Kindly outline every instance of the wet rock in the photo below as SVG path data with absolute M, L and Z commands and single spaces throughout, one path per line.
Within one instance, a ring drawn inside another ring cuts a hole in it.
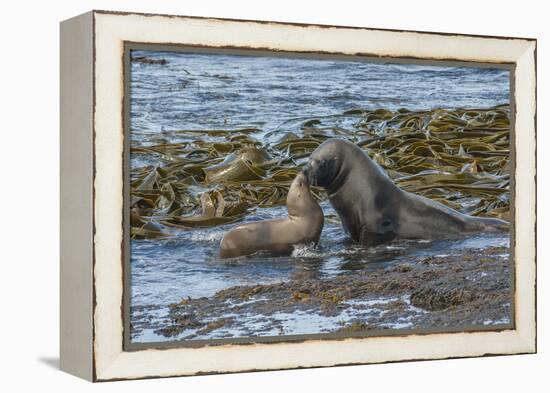
M 197 320 L 194 316 L 187 314 L 177 315 L 172 316 L 172 324 L 160 329 L 155 330 L 155 333 L 159 334 L 166 337 L 176 336 L 183 332 L 184 330 L 189 329 L 199 328 L 203 326 L 203 324 Z
M 154 64 L 163 65 L 168 64 L 168 60 L 161 58 L 162 59 L 157 59 L 149 57 L 143 56 L 139 56 L 137 57 L 133 57 L 132 56 L 131 61 L 135 63 L 148 64 Z
M 409 258 L 406 262 L 373 271 L 367 270 L 351 270 L 347 273 L 330 277 L 319 274 L 295 274 L 287 281 L 277 283 L 235 286 L 219 291 L 213 297 L 187 298 L 166 307 L 169 311 L 165 318 L 151 318 L 149 312 L 158 312 L 160 305 L 154 308 L 132 307 L 132 328 L 138 334 L 146 329 L 152 329 L 156 334 L 178 340 L 230 337 L 241 336 L 276 335 L 292 334 L 281 315 L 307 314 L 316 318 L 334 318 L 334 323 L 341 319 L 341 327 L 334 327 L 323 332 L 356 332 L 387 329 L 435 329 L 443 327 L 459 328 L 498 323 L 508 323 L 511 319 L 510 266 L 507 255 L 508 249 L 504 247 L 494 247 L 483 250 L 470 250 L 454 255 Z
M 369 325 L 363 322 L 356 321 L 337 330 L 339 331 L 336 332 L 342 333 L 346 333 L 361 332 L 366 330 L 373 329 Z
M 412 270 L 412 266 L 409 264 L 402 264 L 393 269 L 394 271 L 399 272 L 408 272 Z
M 216 320 L 209 323 L 203 328 L 196 333 L 200 334 L 204 334 L 220 328 L 225 326 L 233 322 L 235 318 L 223 318 Z
M 442 310 L 449 307 L 471 302 L 477 299 L 477 295 L 471 291 L 459 288 L 449 289 L 442 289 L 427 287 L 429 288 L 423 288 L 413 292 L 410 296 L 410 300 L 411 304 L 417 307 L 432 311 L 435 310 Z

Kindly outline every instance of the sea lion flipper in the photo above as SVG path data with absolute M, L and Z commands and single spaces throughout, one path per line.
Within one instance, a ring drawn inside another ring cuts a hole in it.
M 487 217 L 469 217 L 471 221 L 475 223 L 478 229 L 490 232 L 504 232 L 510 230 L 510 223 L 506 221 L 497 218 Z

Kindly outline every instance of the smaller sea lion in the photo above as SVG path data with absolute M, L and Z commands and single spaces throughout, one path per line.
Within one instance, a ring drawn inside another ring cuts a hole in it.
M 288 217 L 283 219 L 277 219 L 254 222 L 237 226 L 225 234 L 220 244 L 220 258 L 228 258 L 249 255 L 259 251 L 266 251 L 273 254 L 282 255 L 291 255 L 295 245 L 302 244 L 308 245 L 312 243 L 317 244 L 321 234 L 324 223 L 323 211 L 311 194 L 307 178 L 300 171 L 291 184 L 286 201 L 288 213 Z

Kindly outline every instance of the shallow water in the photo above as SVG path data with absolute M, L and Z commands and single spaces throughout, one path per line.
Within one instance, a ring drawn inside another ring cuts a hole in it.
M 289 131 L 298 132 L 297 119 L 328 116 L 358 107 L 396 109 L 405 107 L 412 110 L 467 107 L 481 108 L 508 103 L 509 89 L 509 72 L 504 70 L 463 67 L 441 67 L 316 60 L 140 51 L 132 55 L 168 59 L 167 65 L 131 63 L 131 145 L 147 145 L 167 130 L 236 128 L 252 126 L 260 128 L 267 139 L 279 132 Z M 428 242 L 422 241 L 398 241 L 374 248 L 364 248 L 350 243 L 339 224 L 326 219 L 319 248 L 300 247 L 289 257 L 272 257 L 260 255 L 232 260 L 221 260 L 217 257 L 219 242 L 226 231 L 235 224 L 206 229 L 179 231 L 175 237 L 168 240 L 131 240 L 131 306 L 158 306 L 149 316 L 154 319 L 164 317 L 169 304 L 188 298 L 210 297 L 220 290 L 237 285 L 266 284 L 288 280 L 295 272 L 306 271 L 321 279 L 352 273 L 358 270 L 381 269 L 411 256 L 451 254 L 493 246 L 508 246 L 508 237 L 504 235 L 483 235 L 467 239 Z M 236 316 L 246 318 L 248 327 L 245 331 L 219 329 L 197 338 L 315 333 L 331 331 L 344 322 L 359 317 L 368 319 L 368 313 L 377 312 L 375 305 L 388 299 L 369 299 L 366 307 L 347 309 L 341 316 L 329 317 L 307 312 L 283 313 L 272 317 L 284 322 L 283 328 L 275 329 L 256 320 L 258 315 Z M 281 217 L 287 213 L 284 207 L 255 210 L 244 222 Z M 133 336 L 135 342 L 174 340 L 147 330 Z M 394 329 L 411 328 L 411 321 L 397 319 L 387 326 Z M 327 218 L 335 213 L 327 202 L 322 205 Z M 132 165 L 142 165 L 143 157 L 132 157 Z M 132 311 L 132 320 L 142 318 L 141 311 Z M 352 121 L 339 117 L 335 122 Z M 173 138 L 174 134 L 167 134 L 165 138 Z

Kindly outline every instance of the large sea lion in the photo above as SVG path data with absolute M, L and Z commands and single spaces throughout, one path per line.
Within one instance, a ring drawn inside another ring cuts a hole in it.
M 292 182 L 286 199 L 288 218 L 261 221 L 240 225 L 230 230 L 222 239 L 220 245 L 220 258 L 226 258 L 249 255 L 259 251 L 265 251 L 277 255 L 291 254 L 295 245 L 304 244 L 318 243 L 324 223 L 324 218 L 322 210 L 319 205 L 311 195 L 307 178 L 300 172 Z
M 320 145 L 311 155 L 303 170 L 311 185 L 321 186 L 326 189 L 330 202 L 340 217 L 345 230 L 355 242 L 370 245 L 378 244 L 396 237 L 412 239 L 433 239 L 458 236 L 479 231 L 497 231 L 507 229 L 508 223 L 498 219 L 468 216 L 427 198 L 407 192 L 396 186 L 379 165 L 372 160 L 357 146 L 351 142 L 339 139 L 329 139 Z

